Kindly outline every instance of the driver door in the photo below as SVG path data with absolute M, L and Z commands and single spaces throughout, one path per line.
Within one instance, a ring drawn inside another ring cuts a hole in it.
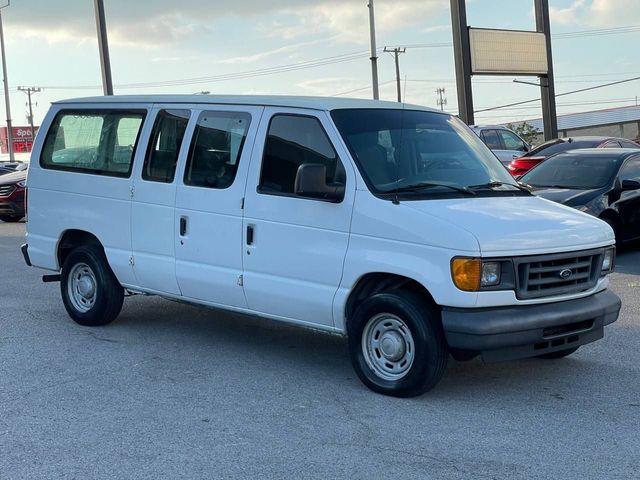
M 242 247 L 244 288 L 249 308 L 264 315 L 293 320 L 299 323 L 333 326 L 332 304 L 342 277 L 343 266 L 348 244 L 352 210 L 355 196 L 355 176 L 350 164 L 346 160 L 347 154 L 326 112 L 271 107 L 265 110 L 258 134 L 245 192 L 244 231 Z M 323 164 L 327 169 L 327 179 L 331 182 L 346 182 L 346 191 L 343 200 L 336 203 L 296 196 L 293 190 L 298 167 L 304 163 Z

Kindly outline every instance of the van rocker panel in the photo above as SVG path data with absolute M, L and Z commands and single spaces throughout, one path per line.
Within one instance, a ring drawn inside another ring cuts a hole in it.
M 603 336 L 603 327 L 616 321 L 621 307 L 621 301 L 613 292 L 606 290 L 588 297 L 552 303 L 477 309 L 442 308 L 442 322 L 449 347 L 480 352 L 486 361 L 494 361 L 530 357 L 576 347 L 597 340 Z

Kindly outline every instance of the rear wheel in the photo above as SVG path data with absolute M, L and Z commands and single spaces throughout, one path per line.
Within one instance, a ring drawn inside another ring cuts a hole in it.
M 575 347 L 569 349 L 553 352 L 537 356 L 537 358 L 548 359 L 560 359 L 572 354 L 577 351 L 579 347 Z
M 69 254 L 64 263 L 61 276 L 61 292 L 64 305 L 68 313 L 74 321 L 85 326 L 101 326 L 112 322 L 119 314 L 123 305 L 124 289 L 118 282 L 110 267 L 102 250 L 95 246 L 84 246 L 75 249 Z
M 440 380 L 444 374 L 448 358 L 448 349 L 437 311 L 430 303 L 418 295 L 410 292 L 393 291 L 375 295 L 365 300 L 356 310 L 348 325 L 349 345 L 352 364 L 361 381 L 373 391 L 387 395 L 402 397 L 410 397 L 419 395 L 433 388 Z
M 20 221 L 23 217 L 24 216 L 6 215 L 0 215 L 0 220 L 4 222 L 10 223 L 14 223 Z

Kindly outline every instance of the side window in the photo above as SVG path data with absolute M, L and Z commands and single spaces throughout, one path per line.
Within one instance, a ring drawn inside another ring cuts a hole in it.
M 620 148 L 621 146 L 619 142 L 615 141 L 610 141 L 604 145 L 604 148 Z
M 227 112 L 205 111 L 200 114 L 193 136 L 183 182 L 187 185 L 220 189 L 228 188 L 234 181 L 251 118 L 248 113 L 240 112 Z
M 620 181 L 627 180 L 635 180 L 640 181 L 640 158 L 632 158 L 626 162 L 619 175 Z
M 484 142 L 490 149 L 495 150 L 499 150 L 503 148 L 499 136 L 495 130 L 482 130 L 481 136 Z
M 631 141 L 627 140 L 620 141 L 620 142 L 623 148 L 627 148 L 638 149 L 639 147 L 639 145 Z
M 336 182 L 345 183 L 344 170 L 330 141 L 319 120 L 313 117 L 279 114 L 272 118 L 267 135 L 262 162 L 262 167 L 258 191 L 262 193 L 282 195 L 293 195 L 295 180 L 299 166 L 305 164 L 323 164 L 326 168 L 327 184 Z
M 523 151 L 522 152 L 526 151 L 524 143 L 521 139 L 512 133 L 508 131 L 504 130 L 500 130 L 499 133 L 504 143 L 506 150 Z
M 166 183 L 173 183 L 178 158 L 190 114 L 190 110 L 161 110 L 158 114 L 155 121 L 143 167 L 142 176 L 144 180 Z
M 134 154 L 142 124 L 147 111 L 117 110 L 63 110 L 57 114 L 47 134 L 40 161 L 41 168 L 81 172 L 107 176 L 126 177 L 130 176 Z

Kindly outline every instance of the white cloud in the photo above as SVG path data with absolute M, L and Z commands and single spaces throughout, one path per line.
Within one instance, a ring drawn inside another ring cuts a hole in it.
M 637 24 L 640 20 L 640 2 L 637 0 L 574 0 L 572 4 L 564 8 L 558 8 L 550 7 L 550 16 L 552 21 L 559 24 L 568 25 L 581 25 L 593 27 L 600 27 L 623 26 Z

